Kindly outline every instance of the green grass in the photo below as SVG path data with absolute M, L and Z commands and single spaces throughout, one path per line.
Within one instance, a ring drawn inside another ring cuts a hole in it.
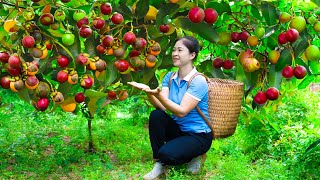
M 54 112 L 35 112 L 33 107 L 19 100 L 14 93 L 0 90 L 2 101 L 0 109 L 0 178 L 5 179 L 138 179 L 153 168 L 152 154 L 148 137 L 147 120 L 150 109 L 142 98 L 133 97 L 123 102 L 117 102 L 109 106 L 93 119 L 93 139 L 96 153 L 86 153 L 88 142 L 87 119 L 80 114 L 65 113 L 58 109 Z M 284 100 L 284 103 L 274 114 L 281 128 L 278 132 L 267 126 L 263 126 L 259 121 L 246 124 L 240 119 L 239 125 L 234 135 L 228 138 L 215 140 L 209 152 L 203 169 L 198 175 L 191 175 L 186 172 L 185 166 L 169 167 L 166 175 L 159 178 L 172 180 L 189 179 L 278 179 L 315 179 L 320 176 L 320 153 L 318 149 L 311 154 L 304 155 L 305 149 L 319 137 L 319 111 L 314 110 L 319 107 L 320 95 L 310 93 L 306 91 L 300 91 Z M 303 109 L 304 113 L 296 110 Z

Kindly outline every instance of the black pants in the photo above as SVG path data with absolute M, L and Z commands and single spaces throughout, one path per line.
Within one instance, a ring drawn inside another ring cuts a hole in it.
M 196 157 L 207 152 L 210 148 L 212 143 L 212 137 L 211 132 L 207 133 L 195 133 L 185 132 L 181 131 L 178 124 L 174 121 L 172 117 L 165 112 L 159 109 L 155 109 L 157 110 L 152 111 L 149 118 L 149 132 L 150 140 L 153 152 L 153 158 L 157 160 L 166 165 L 177 165 L 186 163 L 192 160 L 192 158 Z

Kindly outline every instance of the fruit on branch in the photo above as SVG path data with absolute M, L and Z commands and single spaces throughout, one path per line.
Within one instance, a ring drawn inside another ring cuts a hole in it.
M 138 56 L 130 58 L 130 64 L 134 69 L 135 67 L 135 70 L 139 71 L 143 70 L 146 64 L 145 59 L 147 58 L 142 55 L 139 56 Z
M 123 41 L 126 43 L 131 45 L 132 44 L 135 42 L 136 38 L 135 34 L 133 32 L 129 31 L 130 32 L 126 32 L 123 37 Z
M 294 42 L 298 39 L 299 35 L 299 33 L 296 29 L 290 28 L 291 29 L 287 30 L 286 35 L 286 40 L 292 43 L 293 42 Z
M 106 69 L 107 64 L 106 63 L 106 62 L 100 59 L 96 62 L 95 61 L 96 70 L 100 72 L 101 72 Z
M 257 38 L 258 36 L 259 39 L 263 37 L 265 33 L 265 28 L 261 27 L 257 27 L 254 32 Z
M 148 54 L 145 60 L 145 64 L 147 68 L 151 68 L 154 67 L 157 61 L 157 60 L 156 56 L 152 55 L 153 54 Z
M 296 29 L 300 34 L 306 27 L 306 21 L 304 17 L 300 16 L 295 16 L 297 17 L 294 17 L 291 21 L 289 25 L 290 27 Z
M 77 103 L 81 103 L 84 102 L 85 98 L 85 97 L 84 93 L 80 92 L 75 95 L 75 100 Z
M 159 55 L 161 51 L 161 47 L 159 43 L 154 41 L 155 40 L 150 40 L 148 49 L 147 50 L 148 53 L 153 55 L 155 56 Z
M 106 48 L 101 44 L 96 47 L 97 52 L 101 54 L 105 54 L 106 52 Z
M 42 57 L 43 55 L 43 51 L 40 49 L 36 47 L 35 47 L 31 49 L 30 53 L 33 57 L 38 58 Z
M 45 45 L 43 46 L 42 46 L 40 50 L 42 51 L 42 56 L 38 57 L 41 59 L 42 59 L 46 58 L 48 54 L 48 50 L 47 50 Z
M 9 57 L 8 61 L 8 65 L 13 68 L 20 68 L 21 62 L 20 58 L 17 54 L 13 54 Z
M 17 92 L 21 91 L 24 87 L 24 83 L 20 78 L 19 80 L 11 81 L 10 84 L 10 88 L 13 92 Z
M 34 9 L 31 7 L 27 7 L 24 11 L 23 9 L 23 14 L 22 12 L 23 17 L 26 21 L 30 21 L 34 19 L 35 15 Z
M 249 33 L 246 31 L 242 31 L 239 35 L 239 39 L 243 42 L 247 41 L 248 37 L 249 37 Z
M 45 98 L 40 98 L 37 102 L 37 103 L 36 107 L 41 111 L 45 111 L 48 107 L 50 102 L 49 102 L 48 98 L 47 98 L 43 97 Z
M 120 13 L 114 13 L 112 17 L 111 18 L 111 22 L 112 20 L 113 24 L 121 24 L 123 21 L 124 20 L 123 17 Z
M 71 84 L 76 84 L 78 81 L 78 75 L 77 71 L 73 70 L 69 72 L 68 77 L 68 83 Z
M 319 48 L 315 45 L 309 45 L 306 49 L 304 53 L 307 60 L 311 61 L 315 61 L 320 59 L 320 52 Z
M 298 79 L 303 79 L 306 75 L 307 71 L 305 67 L 303 66 L 299 65 L 295 67 L 294 70 L 294 76 Z
M 171 27 L 167 24 L 163 25 L 161 25 L 160 24 L 159 29 L 162 33 L 166 33 L 169 32 L 170 28 Z
M 82 26 L 79 30 L 79 35 L 84 38 L 89 38 L 87 37 L 91 36 L 92 32 L 92 29 L 91 28 L 86 26 Z
M 64 102 L 64 97 L 62 93 L 55 90 L 55 91 L 51 93 L 51 97 L 53 102 L 56 103 L 58 103 L 59 104 Z
M 94 28 L 98 29 L 102 29 L 103 28 L 105 24 L 105 20 L 101 17 L 96 17 L 93 21 L 92 23 Z
M 75 36 L 74 35 L 70 33 L 65 33 L 67 34 L 63 34 L 62 37 L 62 43 L 67 46 L 69 46 L 73 44 L 75 39 Z
M 16 68 L 13 68 L 9 65 L 7 65 L 6 71 L 12 76 L 18 76 L 21 72 L 21 68 L 20 67 Z
M 219 35 L 219 41 L 217 43 L 221 45 L 228 45 L 231 41 L 231 35 L 227 32 L 221 32 L 217 35 Z
M 258 70 L 260 68 L 260 64 L 258 60 L 255 58 L 247 58 L 243 59 L 243 60 L 241 64 L 246 72 L 252 72 Z
M 77 63 L 81 65 L 85 66 L 89 64 L 89 59 L 90 55 L 86 53 L 81 53 L 77 56 L 76 61 Z
M 287 42 L 286 36 L 286 32 L 283 32 L 279 34 L 278 37 L 278 43 L 281 44 L 286 44 Z
M 188 18 L 191 22 L 195 23 L 199 23 L 203 21 L 205 17 L 205 13 L 203 9 L 199 7 L 194 7 L 190 9 L 188 14 Z
M 113 54 L 115 57 L 119 58 L 123 57 L 124 53 L 125 55 L 125 51 L 122 47 L 118 47 L 120 48 L 114 49 Z
M 109 35 L 108 35 L 104 37 L 103 36 L 102 42 L 103 46 L 107 47 L 111 47 L 114 43 L 114 39 L 113 36 Z
M 223 67 L 224 62 L 223 61 L 221 58 L 218 57 L 214 59 L 212 63 L 213 63 L 213 67 L 215 68 L 219 68 Z
M 223 64 L 223 68 L 226 69 L 232 69 L 234 65 L 233 61 L 232 61 L 229 59 L 228 59 L 224 61 Z
M 207 24 L 212 24 L 216 22 L 218 18 L 218 14 L 216 10 L 211 8 L 208 8 L 204 10 L 205 15 L 204 20 Z
M 86 16 L 86 14 L 84 10 L 78 10 L 80 9 L 76 10 L 73 14 L 73 19 L 77 22 Z
M 67 57 L 62 55 L 60 55 L 57 60 L 58 65 L 62 68 L 64 68 L 68 66 L 69 65 L 69 61 Z
M 81 87 L 83 87 L 85 89 L 89 89 L 93 86 L 94 82 L 94 81 L 89 75 L 85 74 L 84 76 L 83 74 L 82 80 L 81 78 L 80 83 Z
M 129 61 L 123 60 L 118 60 L 114 62 L 115 69 L 116 68 L 120 73 L 124 73 L 128 71 L 128 69 L 130 70 L 129 66 L 130 68 L 130 66 L 128 62 Z
M 251 46 L 257 46 L 259 42 L 258 39 L 258 37 L 254 36 L 249 36 L 247 40 L 248 45 Z
M 132 44 L 133 48 L 139 51 L 145 48 L 147 44 L 147 41 L 143 38 L 139 37 L 135 39 L 137 40 Z
M 10 77 L 9 76 L 5 76 L 1 78 L 1 82 L 0 83 L 1 87 L 5 89 L 9 89 L 10 87 Z
M 117 97 L 117 93 L 115 91 L 109 90 L 108 93 L 107 98 L 110 100 L 115 100 Z
M 47 40 L 45 41 L 45 45 L 47 49 L 48 50 L 52 50 L 52 44 L 51 40 Z
M 28 35 L 26 36 L 22 39 L 22 45 L 26 48 L 32 48 L 35 44 L 35 39 L 31 36 Z
M 320 21 L 319 21 L 315 23 L 313 27 L 316 32 L 319 33 L 320 31 Z
M 266 103 L 267 99 L 266 93 L 262 91 L 259 91 L 254 97 L 254 102 L 260 105 Z
M 102 4 L 100 7 L 100 10 L 102 14 L 106 15 L 110 15 L 112 12 L 112 7 L 110 3 L 104 3 L 106 4 Z
M 268 59 L 271 64 L 276 64 L 278 61 L 280 56 L 280 52 L 275 50 L 271 50 L 268 54 Z
M 83 18 L 78 21 L 77 22 L 77 27 L 80 28 L 83 26 L 90 24 L 89 23 L 89 19 L 86 17 Z
M 291 17 L 291 15 L 289 13 L 285 12 L 281 12 L 279 17 L 279 21 L 282 23 L 284 23 L 290 21 Z
M 0 52 L 0 61 L 3 63 L 7 63 L 9 58 L 10 58 L 10 55 L 6 52 Z
M 37 77 L 33 75 L 34 76 L 27 76 L 26 80 L 25 81 L 25 86 L 29 89 L 33 89 L 37 88 L 38 84 L 39 86 L 39 81 Z
M 54 21 L 54 16 L 50 13 L 44 13 L 46 14 L 42 14 L 39 19 L 41 24 L 45 26 L 47 26 L 51 25 Z
M 125 90 L 121 90 L 116 94 L 118 95 L 118 99 L 121 101 L 123 101 L 128 98 L 128 92 Z
M 137 56 L 139 56 L 141 53 L 138 51 L 134 49 L 130 51 L 129 56 L 131 58 Z
M 232 32 L 231 35 L 231 41 L 235 43 L 237 43 L 240 39 L 240 34 L 237 32 Z
M 47 97 L 48 96 L 50 92 L 50 88 L 48 84 L 46 82 L 40 81 L 38 86 L 37 87 L 35 91 L 36 95 L 41 98 L 43 97 Z
M 9 33 L 10 32 L 16 32 L 21 28 L 17 25 L 18 21 L 15 19 L 8 19 L 10 20 L 6 20 L 3 25 L 5 31 Z
M 282 75 L 284 78 L 289 79 L 293 77 L 294 75 L 294 71 L 292 67 L 290 66 L 286 66 L 282 71 Z
M 57 21 L 61 22 L 65 20 L 66 16 L 65 12 L 61 9 L 57 9 L 54 14 L 54 20 Z
M 312 25 L 313 25 L 317 22 L 317 18 L 313 15 L 311 15 L 311 16 L 307 18 L 307 22 Z
M 253 51 L 250 49 L 245 50 L 247 51 L 241 51 L 239 55 L 239 60 L 242 65 L 244 60 L 244 59 L 253 57 Z
M 279 95 L 279 93 L 278 89 L 274 87 L 271 87 L 266 90 L 266 95 L 267 99 L 271 100 L 275 100 L 278 99 Z
M 57 74 L 57 80 L 59 83 L 63 83 L 67 81 L 68 79 L 68 72 L 67 72 L 64 70 L 60 70 Z

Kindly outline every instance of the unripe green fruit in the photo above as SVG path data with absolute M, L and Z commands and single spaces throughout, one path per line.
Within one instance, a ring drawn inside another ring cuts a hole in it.
M 305 55 L 308 60 L 311 61 L 319 60 L 320 58 L 320 52 L 319 48 L 315 45 L 310 45 L 305 51 Z
M 74 43 L 74 39 L 75 39 L 74 35 L 70 33 L 66 34 L 65 33 L 62 37 L 62 43 L 67 46 L 69 46 L 73 44 Z
M 76 22 L 85 17 L 86 15 L 85 11 L 83 10 L 76 10 L 73 14 L 73 18 Z
M 257 38 L 258 36 L 259 39 L 263 37 L 265 33 L 265 29 L 262 27 L 257 27 L 254 32 Z
M 311 15 L 307 20 L 308 23 L 312 25 L 313 25 L 317 22 L 317 18 L 315 16 Z
M 221 45 L 228 45 L 231 41 L 231 37 L 229 33 L 227 32 L 220 32 L 219 34 L 219 38 L 220 38 L 218 42 L 217 43 Z
M 281 12 L 279 17 L 279 21 L 282 23 L 288 22 L 291 18 L 291 15 L 289 13 L 285 12 Z
M 296 29 L 299 33 L 303 31 L 304 30 L 306 26 L 306 22 L 304 18 L 305 17 L 300 16 L 296 16 L 298 17 L 293 18 L 290 23 L 289 26 L 292 28 Z
M 317 21 L 314 25 L 313 27 L 316 32 L 320 32 L 320 21 Z

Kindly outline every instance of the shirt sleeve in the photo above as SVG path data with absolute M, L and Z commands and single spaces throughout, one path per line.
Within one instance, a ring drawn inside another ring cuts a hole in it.
M 189 89 L 188 87 L 187 94 L 188 94 L 192 97 L 199 101 L 208 93 L 208 85 L 206 79 L 206 78 L 201 75 L 196 75 L 198 76 L 194 77 L 190 84 Z
M 170 78 L 173 72 L 170 72 L 166 74 L 162 82 L 162 88 L 168 88 L 169 84 Z

